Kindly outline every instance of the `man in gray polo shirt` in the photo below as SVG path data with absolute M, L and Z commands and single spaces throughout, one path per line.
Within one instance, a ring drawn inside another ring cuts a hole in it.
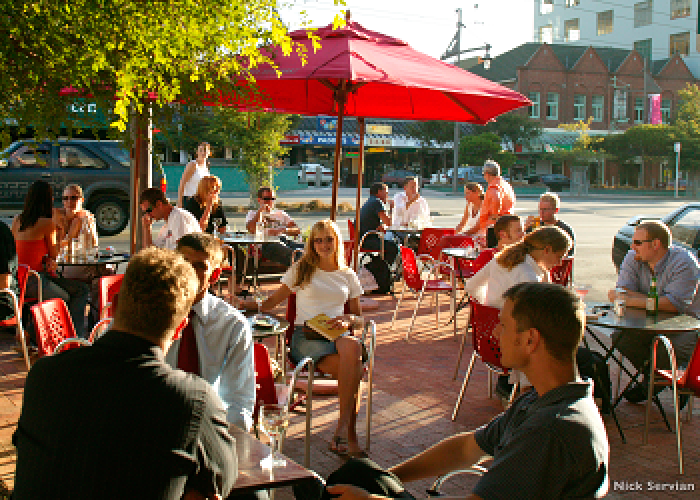
M 700 266 L 696 257 L 683 247 L 671 245 L 672 238 L 670 230 L 667 225 L 660 221 L 648 221 L 638 225 L 634 232 L 630 250 L 625 257 L 621 265 L 616 286 L 627 290 L 626 303 L 628 307 L 645 309 L 652 275 L 657 278 L 658 306 L 660 312 L 683 313 L 700 319 L 700 294 L 696 293 L 700 274 Z M 613 341 L 619 340 L 617 348 L 637 369 L 641 369 L 650 358 L 650 347 L 655 333 L 640 331 L 626 331 L 613 333 Z M 680 366 L 687 364 L 697 341 L 697 332 L 669 335 L 669 339 L 673 344 L 677 361 Z M 625 397 L 631 402 L 646 400 L 648 393 L 646 382 L 642 382 L 624 392 Z M 659 368 L 670 368 L 665 356 L 659 356 Z M 609 297 L 611 301 L 615 298 L 615 290 L 609 290 Z
M 607 493 L 609 485 L 608 471 L 609 447 L 605 428 L 593 398 L 592 381 L 580 381 L 574 355 L 583 335 L 585 317 L 582 303 L 572 291 L 558 285 L 543 283 L 520 283 L 507 290 L 499 324 L 494 333 L 499 337 L 503 366 L 523 371 L 535 388 L 517 399 L 510 408 L 476 431 L 458 434 L 442 441 L 405 462 L 385 471 L 366 459 L 352 460 L 329 477 L 327 491 L 343 500 L 395 498 L 413 498 L 403 487 L 402 482 L 436 477 L 451 471 L 468 468 L 491 457 L 493 460 L 471 494 L 458 497 L 477 498 L 601 498 Z

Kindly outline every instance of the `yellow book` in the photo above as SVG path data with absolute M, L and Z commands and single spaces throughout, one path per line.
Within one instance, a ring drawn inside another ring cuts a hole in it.
M 305 322 L 306 326 L 331 341 L 333 341 L 348 331 L 342 328 L 332 328 L 330 324 L 332 320 L 327 315 L 322 313 Z

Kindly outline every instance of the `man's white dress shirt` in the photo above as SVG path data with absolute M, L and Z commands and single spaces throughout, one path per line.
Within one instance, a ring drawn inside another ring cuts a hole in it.
M 396 194 L 394 198 L 394 209 L 392 217 L 392 226 L 404 226 L 409 224 L 409 222 L 419 219 L 429 222 L 430 216 L 430 211 L 427 200 L 421 196 L 407 208 L 408 200 L 407 194 L 403 191 Z
M 201 227 L 195 217 L 189 212 L 174 206 L 166 222 L 161 228 L 158 234 L 152 241 L 154 246 L 173 250 L 176 248 L 177 242 L 181 237 L 187 234 L 201 232 Z
M 221 299 L 207 292 L 205 296 L 191 308 L 196 314 L 191 320 L 195 335 L 200 363 L 200 376 L 211 384 L 222 400 L 227 410 L 227 421 L 249 431 L 253 423 L 253 413 L 255 401 L 255 379 L 253 355 L 253 342 L 251 330 L 248 322 L 242 313 Z M 177 368 L 180 339 L 174 341 L 166 356 L 167 363 Z

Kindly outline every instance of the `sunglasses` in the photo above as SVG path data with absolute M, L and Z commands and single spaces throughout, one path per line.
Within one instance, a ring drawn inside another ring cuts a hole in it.
M 640 246 L 644 243 L 647 242 L 651 242 L 654 240 L 649 239 L 641 240 L 637 240 L 635 239 L 631 242 L 636 246 Z
M 332 236 L 328 236 L 324 238 L 314 238 L 313 241 L 316 244 L 329 243 L 333 243 L 336 241 L 335 240 Z
M 275 201 L 276 199 L 276 197 L 264 197 L 260 199 L 263 199 L 261 200 L 268 201 Z
M 75 195 L 71 195 L 73 196 L 64 196 L 62 197 L 63 201 L 74 200 L 78 200 L 82 197 Z
M 145 212 L 143 213 L 149 214 L 154 210 L 152 209 L 154 208 L 150 207 L 142 211 Z

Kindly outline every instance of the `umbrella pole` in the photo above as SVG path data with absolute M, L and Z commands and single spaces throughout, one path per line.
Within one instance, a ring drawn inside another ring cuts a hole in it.
M 360 219 L 361 195 L 363 180 L 364 158 L 365 117 L 358 117 L 359 132 L 360 136 L 359 141 L 358 169 L 357 178 L 356 206 L 355 215 L 355 238 L 353 244 L 353 262 L 354 270 L 357 271 L 358 265 L 359 249 L 359 235 L 360 227 L 359 223 Z
M 344 111 L 347 95 L 346 87 L 347 81 L 343 80 L 336 92 L 336 100 L 338 107 L 338 122 L 336 132 L 336 139 L 334 165 L 334 169 L 332 189 L 332 197 L 330 217 L 331 220 L 335 221 L 337 202 L 337 194 L 339 181 L 340 163 Z

